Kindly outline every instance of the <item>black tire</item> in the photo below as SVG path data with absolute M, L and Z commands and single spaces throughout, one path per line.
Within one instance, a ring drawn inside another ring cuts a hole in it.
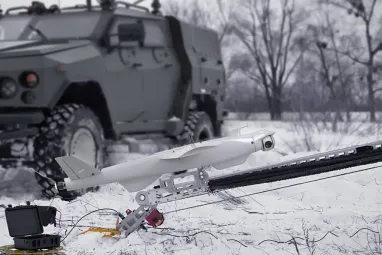
M 190 137 L 193 142 L 203 141 L 211 139 L 215 137 L 214 130 L 211 119 L 207 113 L 201 112 L 191 111 L 187 119 L 186 123 L 182 132 L 178 137 L 178 141 L 185 144 L 190 143 Z
M 41 186 L 43 195 L 47 198 L 51 199 L 57 195 L 57 191 L 52 180 L 56 182 L 63 181 L 67 176 L 62 170 L 58 164 L 54 159 L 59 156 L 74 155 L 81 157 L 75 154 L 76 150 L 72 148 L 74 136 L 78 134 L 82 135 L 87 134 L 89 141 L 94 142 L 94 155 L 90 155 L 91 159 L 86 162 L 92 162 L 96 168 L 102 168 L 103 154 L 103 145 L 104 139 L 102 127 L 96 115 L 90 109 L 83 105 L 77 104 L 64 104 L 56 107 L 48 114 L 45 120 L 40 127 L 40 132 L 34 143 L 34 153 L 35 169 L 38 173 L 35 174 L 38 184 Z M 83 190 L 59 192 L 58 194 L 64 200 L 72 200 L 77 197 L 92 189 Z M 81 130 L 83 133 L 79 133 Z
M 189 144 L 193 142 L 197 142 L 212 139 L 215 137 L 215 134 L 211 119 L 207 113 L 202 112 L 190 111 L 189 115 L 183 130 L 181 134 L 177 138 L 181 145 Z M 188 172 L 186 170 L 175 172 L 176 175 Z

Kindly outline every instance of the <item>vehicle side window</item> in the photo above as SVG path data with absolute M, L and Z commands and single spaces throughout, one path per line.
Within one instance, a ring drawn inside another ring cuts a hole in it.
M 108 34 L 110 38 L 110 44 L 114 46 L 120 45 L 119 39 L 118 36 L 118 26 L 121 24 L 132 24 L 137 23 L 137 20 L 135 19 L 123 17 L 119 17 L 117 18 L 116 18 L 112 25 L 110 30 L 109 30 Z M 138 46 L 138 43 L 136 42 L 123 42 L 123 46 Z
M 145 32 L 145 37 L 143 45 L 145 47 L 165 47 L 167 44 L 165 34 L 162 27 L 165 24 L 160 22 L 151 20 L 142 20 Z M 119 17 L 115 19 L 115 20 L 109 32 L 110 40 L 110 44 L 114 46 L 119 45 L 118 32 L 118 25 L 123 24 L 134 24 L 138 22 L 137 19 L 130 18 L 124 17 Z M 123 42 L 123 46 L 138 46 L 138 42 Z

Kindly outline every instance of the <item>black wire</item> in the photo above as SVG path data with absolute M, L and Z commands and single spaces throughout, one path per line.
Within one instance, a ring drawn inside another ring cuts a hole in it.
M 120 217 L 123 219 L 124 217 L 121 213 L 114 209 L 108 208 L 101 208 L 103 209 L 98 209 L 90 212 L 82 216 L 74 225 L 68 233 L 61 241 L 62 243 L 65 240 L 78 224 L 82 219 L 91 214 L 99 211 L 103 211 L 110 210 L 116 212 L 119 216 Z
M 318 179 L 302 182 L 284 186 L 276 188 L 265 190 L 244 195 L 235 197 L 235 196 L 228 198 L 203 204 L 184 208 L 166 212 L 162 214 L 168 214 L 185 210 L 192 209 L 209 205 L 216 204 L 230 200 L 240 198 L 246 197 L 250 196 L 269 192 L 283 189 L 287 188 L 301 185 L 315 182 L 319 181 L 333 178 L 352 174 L 367 171 L 381 167 L 382 167 L 382 165 L 378 165 L 380 166 L 371 167 L 363 169 L 345 173 L 340 174 L 332 176 L 320 178 Z

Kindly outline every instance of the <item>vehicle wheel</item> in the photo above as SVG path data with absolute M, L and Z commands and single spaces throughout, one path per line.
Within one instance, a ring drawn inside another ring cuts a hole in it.
M 214 130 L 211 119 L 207 113 L 202 112 L 190 111 L 187 121 L 182 132 L 178 137 L 178 141 L 183 145 L 189 144 L 191 143 L 190 138 L 191 138 L 193 142 L 203 141 L 211 139 L 215 137 Z M 187 172 L 187 170 L 179 171 L 174 174 L 181 174 Z
M 69 155 L 73 155 L 97 168 L 102 168 L 103 154 L 103 142 L 104 140 L 102 127 L 96 115 L 90 109 L 83 105 L 77 104 L 64 104 L 58 106 L 52 110 L 40 127 L 40 132 L 34 143 L 34 157 L 36 174 L 35 175 L 45 197 L 52 198 L 56 196 L 57 192 L 54 182 L 63 181 L 67 176 L 55 160 L 56 157 Z M 65 200 L 71 200 L 81 195 L 90 190 L 98 189 L 98 187 L 84 190 L 69 191 L 57 193 Z
M 213 127 L 212 122 L 210 118 L 207 113 L 203 112 L 199 112 L 191 111 L 185 124 L 183 132 L 178 136 L 178 141 L 185 144 L 190 143 L 190 137 L 195 142 L 207 140 L 211 139 L 215 136 Z

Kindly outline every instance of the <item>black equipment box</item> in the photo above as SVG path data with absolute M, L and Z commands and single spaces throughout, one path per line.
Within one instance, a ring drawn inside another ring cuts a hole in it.
M 14 240 L 15 249 L 26 250 L 51 249 L 60 246 L 61 236 L 57 235 L 51 235 L 43 234 L 45 225 L 54 224 L 56 227 L 56 215 L 57 209 L 49 206 L 42 206 L 30 205 L 29 200 L 26 205 L 13 207 L 10 205 L 5 210 L 5 215 L 8 227 L 9 234 Z
M 53 235 L 41 234 L 43 235 L 38 235 L 22 237 L 15 237 L 14 240 L 14 245 L 16 249 L 25 250 L 51 249 L 60 246 L 61 236 L 57 235 Z

